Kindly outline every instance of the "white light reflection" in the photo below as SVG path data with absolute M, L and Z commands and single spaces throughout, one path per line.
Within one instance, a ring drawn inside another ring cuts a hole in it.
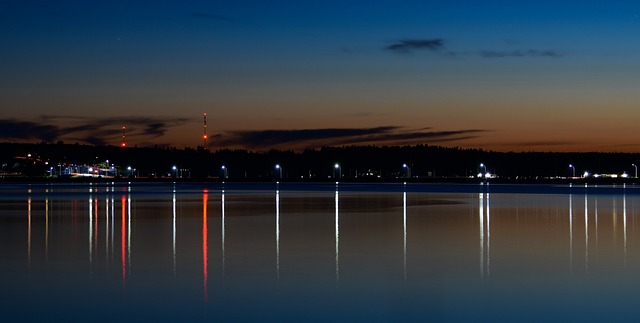
M 584 199 L 585 219 L 585 270 L 588 274 L 589 252 L 589 233 L 588 229 L 589 225 L 588 210 L 588 199 L 587 188 L 588 186 L 585 182 L 585 195 Z
M 404 278 L 406 281 L 407 277 L 407 196 L 406 187 L 403 193 L 403 268 Z
M 570 192 L 569 197 L 569 249 L 570 267 L 570 271 L 573 272 L 573 218 L 572 199 L 572 195 Z M 570 189 L 572 186 L 572 184 L 570 184 Z
M 613 238 L 614 244 L 617 240 L 617 223 L 618 225 L 617 216 L 617 205 L 616 201 L 615 196 L 612 197 L 613 207 L 612 217 L 613 225 Z
M 482 189 L 487 191 L 479 193 L 479 209 L 480 243 L 480 273 L 482 277 L 490 275 L 490 239 L 491 235 L 490 222 L 490 206 L 488 188 L 489 183 L 486 183 L 486 189 L 483 185 Z
M 29 193 L 28 200 L 28 239 L 27 243 L 28 251 L 28 262 L 30 268 L 31 260 L 31 235 L 32 229 L 31 212 L 32 208 L 31 189 L 29 189 L 28 192 Z
M 487 181 L 486 203 L 486 219 L 487 241 L 487 276 L 491 275 L 490 274 L 490 266 L 491 236 L 490 215 L 490 195 L 488 191 L 489 184 Z
M 627 217 L 626 196 L 626 184 L 624 184 L 623 197 L 623 217 L 624 243 L 624 264 L 626 268 L 627 262 Z
M 335 267 L 336 275 L 336 283 L 340 282 L 339 281 L 339 200 L 338 185 L 336 182 L 335 201 L 335 263 L 336 269 Z
M 280 223 L 279 225 L 280 219 L 280 203 L 279 190 L 276 190 L 276 220 L 275 218 L 276 224 L 276 268 L 277 278 L 279 281 L 280 275 Z
M 172 204 L 172 244 L 173 266 L 173 270 L 174 278 L 176 275 L 176 219 L 177 215 L 176 210 L 176 196 L 175 183 L 173 187 Z
M 599 239 L 598 230 L 598 197 L 599 196 L 595 195 L 595 208 L 594 206 L 595 212 L 595 237 L 596 251 L 598 248 L 598 243 Z M 597 185 L 596 186 L 597 188 Z
M 90 268 L 91 274 L 93 271 L 93 265 L 92 267 L 93 261 L 93 193 L 93 189 L 90 183 L 89 194 L 89 208 L 88 206 L 89 214 L 89 256 Z
M 45 197 L 45 261 L 48 261 L 49 233 L 49 206 L 48 189 L 45 189 L 46 196 Z
M 109 261 L 109 253 L 110 255 L 109 248 L 110 244 L 109 240 L 110 232 L 110 207 L 108 194 L 105 200 L 105 217 L 106 221 L 105 226 L 106 226 L 105 231 L 105 256 L 106 262 L 108 265 Z
M 480 258 L 479 256 L 480 262 L 479 261 L 480 266 L 480 273 L 483 278 L 484 276 L 484 257 L 485 259 L 484 250 L 484 193 L 479 193 L 479 222 L 480 232 L 479 231 L 480 238 Z
M 113 261 L 114 254 L 113 250 L 114 252 L 115 224 L 115 189 L 116 188 L 112 187 L 111 202 L 111 239 L 110 237 L 111 245 L 110 249 L 111 251 L 111 258 Z
M 225 266 L 226 268 L 225 261 L 225 190 L 222 190 L 221 199 L 221 234 L 222 262 L 222 275 L 224 278 L 225 274 Z

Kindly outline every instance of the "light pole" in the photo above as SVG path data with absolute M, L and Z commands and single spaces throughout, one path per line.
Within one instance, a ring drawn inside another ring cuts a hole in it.
M 174 178 L 178 177 L 177 176 L 177 166 L 173 165 L 175 166 L 172 166 L 172 170 L 174 174 Z
M 227 169 L 225 165 L 222 165 L 221 168 L 223 172 L 223 178 L 225 178 L 225 180 L 228 176 Z
M 635 178 L 638 178 L 638 168 L 636 164 L 632 164 L 632 165 L 635 169 Z
M 132 167 L 130 166 L 127 167 L 128 175 L 130 178 L 132 174 Z
M 282 167 L 278 164 L 276 164 L 275 167 L 279 172 L 279 178 L 282 179 Z
M 412 177 L 411 176 L 411 170 L 409 166 L 407 166 L 409 165 L 405 163 L 401 166 L 406 169 L 405 173 L 405 177 L 408 178 Z
M 572 174 L 575 179 L 575 169 L 574 165 L 570 164 L 569 166 L 572 170 Z
M 481 163 L 480 166 L 482 168 L 484 168 L 484 173 L 480 173 L 482 174 L 482 177 L 486 177 L 487 169 L 485 164 Z
M 339 164 L 337 162 L 334 166 L 334 178 L 335 176 L 335 172 L 337 169 L 338 173 L 338 179 L 342 178 L 341 177 L 341 168 Z

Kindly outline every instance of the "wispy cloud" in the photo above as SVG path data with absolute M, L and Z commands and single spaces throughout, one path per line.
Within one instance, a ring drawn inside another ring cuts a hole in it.
M 521 57 L 561 57 L 562 55 L 555 51 L 549 50 L 538 50 L 531 49 L 527 50 L 523 50 L 503 51 L 482 51 L 478 54 L 482 57 L 489 58 L 498 58 Z
M 416 130 L 395 126 L 382 126 L 370 128 L 337 128 L 315 129 L 275 130 L 241 131 L 234 131 L 224 134 L 219 134 L 215 137 L 220 145 L 230 147 L 243 147 L 254 149 L 287 148 L 295 149 L 304 148 L 312 148 L 322 146 L 331 146 L 361 144 L 389 144 L 438 142 L 469 139 L 477 137 L 479 133 L 487 130 L 471 129 L 448 131 L 430 131 L 430 127 Z
M 386 50 L 392 51 L 398 53 L 409 53 L 418 50 L 438 51 L 444 47 L 444 40 L 437 38 L 435 39 L 407 39 L 398 41 L 385 47 Z
M 38 123 L 26 121 L 21 121 L 10 119 L 0 120 L 0 138 L 12 140 L 13 139 L 35 139 L 47 141 L 52 141 L 59 137 L 60 133 L 59 127 L 50 125 L 43 125 Z
M 305 142 L 330 139 L 352 137 L 358 137 L 375 134 L 384 133 L 397 129 L 399 127 L 387 126 L 372 128 L 337 128 L 315 129 L 277 130 L 241 131 L 229 132 L 230 137 L 225 143 L 231 145 L 236 145 L 252 147 L 266 147 L 296 142 Z
M 182 118 L 163 117 L 159 118 L 137 117 L 111 118 L 95 118 L 68 116 L 43 116 L 37 121 L 30 121 L 11 119 L 0 119 L 0 139 L 14 141 L 18 140 L 23 141 L 36 140 L 50 142 L 60 140 L 68 140 L 98 145 L 112 144 L 117 141 L 121 133 L 122 126 L 127 126 L 127 135 L 141 140 L 162 137 L 168 129 L 185 123 L 189 120 Z
M 536 49 L 516 50 L 491 50 L 469 51 L 444 50 L 445 46 L 445 41 L 441 38 L 434 38 L 430 39 L 407 39 L 398 41 L 383 48 L 385 50 L 397 53 L 406 54 L 421 50 L 437 53 L 438 56 L 449 57 L 472 57 L 474 56 L 484 58 L 512 58 L 535 57 L 546 57 L 551 58 L 562 57 L 562 54 L 553 50 L 540 50 Z

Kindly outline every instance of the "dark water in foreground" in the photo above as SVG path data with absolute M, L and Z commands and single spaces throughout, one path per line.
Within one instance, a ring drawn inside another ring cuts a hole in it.
M 0 314 L 2 321 L 201 321 L 205 320 L 252 321 L 590 321 L 634 320 L 640 316 L 640 187 L 630 186 L 459 185 L 439 184 L 320 184 L 270 183 L 252 184 L 172 183 L 152 184 L 1 184 L 0 189 Z

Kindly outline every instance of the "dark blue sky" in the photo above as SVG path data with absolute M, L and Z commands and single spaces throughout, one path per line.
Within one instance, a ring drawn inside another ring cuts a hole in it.
M 405 1 L 399 2 L 325 1 L 308 4 L 295 1 L 64 1 L 3 1 L 0 5 L 0 39 L 3 44 L 0 54 L 0 123 L 4 124 L 0 137 L 10 141 L 58 140 L 118 144 L 121 124 L 127 124 L 130 144 L 200 145 L 202 112 L 207 112 L 211 147 L 229 146 L 261 149 L 357 143 L 438 144 L 506 150 L 577 150 L 640 151 L 635 127 L 639 118 L 640 52 L 640 5 L 628 1 L 532 2 L 494 1 Z

